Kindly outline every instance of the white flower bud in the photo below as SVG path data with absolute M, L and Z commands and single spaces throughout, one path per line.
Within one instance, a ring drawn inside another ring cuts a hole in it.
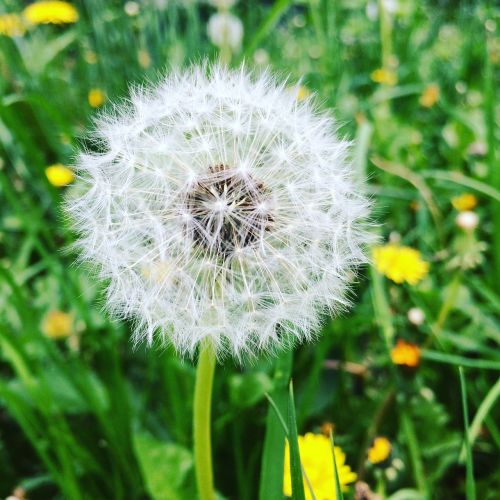
M 407 313 L 407 317 L 410 323 L 414 325 L 418 326 L 422 325 L 425 320 L 425 314 L 422 309 L 421 309 L 417 307 L 412 307 L 414 308 L 409 309 Z
M 465 231 L 473 231 L 478 225 L 479 221 L 479 217 L 475 212 L 471 211 L 464 211 L 459 213 L 456 217 L 455 221 L 458 227 L 459 227 Z

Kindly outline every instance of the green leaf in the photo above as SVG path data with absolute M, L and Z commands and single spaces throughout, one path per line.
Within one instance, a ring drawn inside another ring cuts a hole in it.
M 134 446 L 148 492 L 154 500 L 183 500 L 187 498 L 195 498 L 195 492 L 190 490 L 187 479 L 193 471 L 193 459 L 190 451 L 178 445 L 161 441 L 147 434 L 134 434 Z M 189 482 L 194 483 L 194 480 Z
M 291 351 L 285 351 L 277 358 L 273 383 L 274 388 L 270 400 L 266 421 L 266 429 L 261 468 L 259 496 L 259 500 L 283 500 L 284 451 L 285 437 L 287 432 L 280 422 L 279 414 L 285 414 L 287 406 L 288 395 L 287 391 L 291 370 L 293 357 Z
M 500 362 L 496 361 L 480 359 L 472 359 L 461 356 L 449 354 L 428 350 L 422 350 L 422 359 L 460 366 L 464 366 L 481 369 L 500 370 Z
M 479 407 L 470 427 L 468 431 L 467 440 L 470 446 L 472 446 L 480 431 L 483 422 L 499 397 L 500 397 L 500 377 L 483 400 Z M 463 462 L 466 458 L 467 454 L 466 443 L 465 441 L 460 455 L 460 461 Z
M 336 500 L 342 500 L 344 499 L 341 487 L 336 460 L 335 449 L 333 434 L 334 433 L 330 432 L 331 447 L 333 459 L 334 472 L 335 480 L 335 496 Z
M 242 408 L 249 407 L 254 405 L 265 397 L 265 394 L 271 392 L 273 386 L 273 382 L 265 372 L 251 372 L 244 374 L 234 374 L 229 380 L 229 393 L 231 402 L 234 406 Z
M 474 475 L 471 445 L 468 438 L 469 430 L 469 421 L 467 397 L 466 382 L 465 380 L 463 367 L 459 366 L 459 370 L 461 393 L 462 405 L 464 424 L 464 441 L 466 452 L 466 500 L 475 500 L 476 498 Z
M 291 470 L 292 494 L 293 500 L 305 500 L 304 485 L 300 456 L 295 410 L 293 391 L 293 385 L 290 381 L 289 389 L 288 412 L 289 445 Z

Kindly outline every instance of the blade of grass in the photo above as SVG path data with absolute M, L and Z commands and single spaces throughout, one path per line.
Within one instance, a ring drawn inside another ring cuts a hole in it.
M 451 354 L 447 354 L 435 351 L 427 350 L 422 350 L 421 354 L 423 359 L 431 361 L 438 362 L 460 366 L 464 366 L 472 368 L 494 370 L 500 370 L 500 362 L 496 361 L 480 359 L 472 359 L 461 356 Z
M 336 500 L 343 500 L 343 494 L 341 488 L 340 480 L 339 478 L 337 465 L 335 451 L 335 446 L 334 441 L 333 434 L 330 430 L 330 436 L 331 446 L 333 458 L 334 473 L 335 481 L 335 496 Z
M 409 454 L 410 456 L 414 479 L 419 490 L 425 498 L 429 498 L 429 495 L 420 449 L 413 422 L 408 414 L 406 409 L 401 409 L 400 420 L 402 429 L 405 436 Z
M 479 434 L 481 426 L 488 414 L 500 395 L 500 377 L 482 401 L 472 422 L 468 430 L 467 439 L 468 444 L 471 448 Z M 466 458 L 467 453 L 466 446 L 466 442 L 464 442 L 460 456 L 460 462 L 463 463 Z
M 422 177 L 451 182 L 470 188 L 487 196 L 500 203 L 500 190 L 496 189 L 494 185 L 489 185 L 475 179 L 473 179 L 459 172 L 450 172 L 439 170 L 425 170 L 421 172 Z
M 466 451 L 466 500 L 476 500 L 476 493 L 474 477 L 472 454 L 471 445 L 468 438 L 469 430 L 469 421 L 466 384 L 463 367 L 459 365 L 459 371 L 461 392 L 462 406 L 464 422 L 464 443 Z
M 290 453 L 291 477 L 293 500 L 305 500 L 304 484 L 301 464 L 296 421 L 295 409 L 293 391 L 293 384 L 290 380 L 289 388 L 288 411 L 289 446 Z
M 244 51 L 243 58 L 250 56 L 258 45 L 273 29 L 278 22 L 280 18 L 292 3 L 292 0 L 278 0 L 273 6 L 264 20 L 256 31 L 252 39 Z
M 283 496 L 283 483 L 284 453 L 285 435 L 289 432 L 284 421 L 279 422 L 286 410 L 288 397 L 287 390 L 291 372 L 293 358 L 292 351 L 287 351 L 277 358 L 274 377 L 274 389 L 272 393 L 272 398 L 266 394 L 270 404 L 266 420 L 266 429 L 262 460 L 259 491 L 259 496 L 260 500 L 282 500 Z

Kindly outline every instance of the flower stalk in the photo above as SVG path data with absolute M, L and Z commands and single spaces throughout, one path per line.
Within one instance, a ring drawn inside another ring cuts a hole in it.
M 211 405 L 213 381 L 216 361 L 215 350 L 211 342 L 205 341 L 202 345 L 200 351 L 197 368 L 195 385 L 193 419 L 194 457 L 198 495 L 200 500 L 215 500 L 215 496 L 213 482 L 213 475 L 211 441 Z

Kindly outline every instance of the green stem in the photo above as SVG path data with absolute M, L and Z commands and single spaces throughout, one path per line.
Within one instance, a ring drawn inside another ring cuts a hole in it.
M 216 361 L 214 346 L 209 342 L 205 342 L 201 348 L 199 356 L 196 377 L 194 399 L 193 431 L 194 441 L 194 454 L 197 486 L 198 490 L 199 500 L 215 500 L 213 481 L 211 442 L 211 405 L 213 381 Z

